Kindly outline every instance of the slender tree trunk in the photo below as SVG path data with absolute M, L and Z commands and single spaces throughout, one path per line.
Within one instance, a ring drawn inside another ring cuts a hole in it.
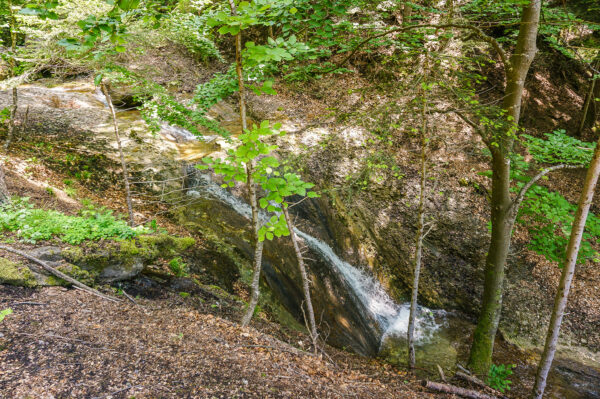
M 412 6 L 409 2 L 405 2 L 403 5 L 402 14 L 402 24 L 406 24 L 410 23 L 412 16 Z
M 15 73 L 16 63 L 15 61 L 17 36 L 16 27 L 16 19 L 12 7 L 12 0 L 8 1 L 10 24 L 11 46 L 11 54 L 9 63 L 10 71 L 9 76 L 13 77 Z M 14 133 L 16 128 L 16 116 L 18 105 L 18 89 L 14 86 L 12 89 L 12 104 L 10 110 L 10 118 L 8 126 L 7 139 L 4 146 L 4 150 L 7 151 L 14 137 Z
M 562 273 L 547 334 L 544 350 L 539 364 L 534 387 L 532 394 L 532 399 L 541 399 L 545 389 L 548 374 L 552 364 L 556 349 L 561 325 L 566 307 L 571 284 L 575 272 L 578 254 L 587 218 L 594 194 L 595 189 L 600 173 L 600 139 L 596 147 L 593 158 L 588 170 L 576 212 L 566 253 L 566 261 Z
M 10 194 L 7 187 L 5 180 L 4 166 L 1 162 L 0 165 L 0 204 L 3 204 L 10 201 Z
M 251 300 L 241 322 L 243 326 L 247 326 L 251 320 L 258 302 L 260 291 L 260 277 L 262 262 L 262 254 L 264 243 L 259 240 L 258 233 L 260 226 L 256 189 L 256 184 L 253 177 L 255 163 L 251 163 L 246 166 L 247 178 L 247 185 L 249 193 L 249 200 L 252 211 L 252 223 L 254 246 L 254 265 L 253 278 L 251 286 Z M 238 83 L 240 102 L 239 101 L 241 122 L 243 130 L 247 129 L 247 122 L 245 98 L 245 91 L 243 74 L 242 55 L 242 37 L 240 32 L 235 36 L 236 58 L 236 72 Z M 231 11 L 233 15 L 237 15 L 237 9 L 233 0 L 229 0 Z
M 532 0 L 523 9 L 521 23 L 516 48 L 510 59 L 507 69 L 507 81 L 503 106 L 510 126 L 508 131 L 494 137 L 490 146 L 492 154 L 492 189 L 491 212 L 492 231 L 490 245 L 486 259 L 484 288 L 481 311 L 474 334 L 474 338 L 470 353 L 469 366 L 475 373 L 486 376 L 491 365 L 494 342 L 501 314 L 505 264 L 510 246 L 510 241 L 516 213 L 511 211 L 510 186 L 510 155 L 518 128 L 525 79 L 537 50 L 536 42 L 541 8 L 541 0 Z
M 594 123 L 597 118 L 596 103 L 596 98 L 600 97 L 600 85 L 595 78 L 595 72 L 592 72 L 592 80 L 590 84 L 590 87 L 586 96 L 584 104 L 582 111 L 582 115 L 578 131 L 578 135 L 582 135 L 585 128 L 589 126 L 593 127 Z M 600 54 L 596 57 L 596 61 L 594 63 L 594 70 L 600 69 Z M 590 106 L 592 110 L 590 113 Z
M 299 246 L 297 237 L 295 233 L 294 226 L 290 217 L 288 209 L 286 208 L 286 204 L 282 204 L 283 213 L 290 233 L 290 237 L 292 241 L 300 270 L 305 298 L 307 308 L 309 329 L 315 353 L 316 353 L 318 348 L 317 343 L 318 337 L 316 324 L 310 291 L 310 285 L 308 276 L 302 254 Z
M 105 97 L 112 116 L 114 131 L 122 167 L 123 178 L 126 195 L 126 201 L 128 210 L 129 224 L 132 228 L 135 225 L 132 202 L 128 170 L 121 143 L 119 132 L 117 119 L 113 103 L 106 84 L 102 82 L 101 85 L 101 89 Z
M 427 103 L 423 98 L 421 143 L 421 168 L 418 216 L 418 222 L 416 238 L 416 248 L 414 262 L 414 271 L 412 292 L 409 317 L 409 322 L 407 331 L 408 351 L 409 357 L 407 366 L 411 369 L 415 367 L 416 360 L 414 344 L 414 332 L 415 328 L 418 299 L 418 294 L 420 273 L 422 260 L 422 253 L 424 233 L 424 223 L 425 209 L 424 204 L 425 200 L 426 178 L 426 167 L 427 127 L 426 113 Z

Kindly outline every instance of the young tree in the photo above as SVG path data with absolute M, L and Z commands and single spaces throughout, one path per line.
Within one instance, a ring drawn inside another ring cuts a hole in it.
M 3 204 L 9 201 L 10 201 L 10 194 L 7 187 L 5 180 L 4 166 L 3 163 L 0 163 L 0 204 Z
M 409 321 L 407 330 L 408 360 L 408 368 L 415 368 L 416 358 L 414 344 L 414 334 L 418 301 L 418 294 L 420 273 L 421 269 L 423 245 L 423 240 L 426 234 L 425 229 L 425 202 L 426 190 L 427 168 L 427 147 L 428 141 L 427 130 L 428 126 L 427 119 L 427 99 L 423 95 L 422 102 L 422 111 L 421 116 L 422 120 L 421 135 L 420 177 L 419 192 L 419 200 L 417 219 L 416 247 L 415 251 L 413 273 L 413 285 L 410 306 Z M 426 83 L 422 83 L 423 92 L 425 92 L 428 88 Z
M 16 15 L 20 7 L 13 3 L 13 0 L 3 1 L 2 7 L 7 14 L 8 20 L 8 25 L 10 37 L 10 50 L 5 57 L 7 58 L 9 67 L 9 78 L 15 77 L 16 67 L 17 35 L 18 29 Z M 4 150 L 7 151 L 13 139 L 16 125 L 16 115 L 18 107 L 18 90 L 16 84 L 12 88 L 12 104 L 9 112 L 7 138 L 4 146 Z
M 126 200 L 130 226 L 134 228 L 135 224 L 133 210 L 129 176 L 127 165 L 123 151 L 120 138 L 117 118 L 111 96 L 110 95 L 107 84 L 101 80 L 100 85 L 101 90 L 104 95 L 111 114 L 114 130 L 122 168 L 123 180 L 126 196 Z M 101 75 L 99 79 L 102 79 Z
M 267 238 L 272 239 L 274 231 L 278 229 L 290 235 L 297 260 L 303 287 L 306 307 L 305 318 L 315 353 L 318 348 L 318 335 L 316 322 L 310 292 L 310 283 L 306 267 L 293 221 L 289 214 L 289 208 L 297 204 L 307 198 L 315 198 L 319 196 L 315 191 L 307 191 L 314 187 L 314 184 L 305 182 L 295 173 L 284 173 L 282 177 L 279 172 L 271 169 L 260 181 L 262 188 L 268 192 L 267 196 L 260 200 L 260 206 L 267 209 L 272 212 L 282 213 L 285 218 L 271 218 L 271 224 L 263 226 L 259 232 L 259 239 Z M 305 198 L 292 205 L 287 198 L 292 196 L 300 196 Z M 306 318 L 306 313 L 308 313 L 308 321 Z
M 588 169 L 579 201 L 566 252 L 566 260 L 562 272 L 560 281 L 548 330 L 543 353 L 537 371 L 535 383 L 531 398 L 536 399 L 541 399 L 545 389 L 548 374 L 552 364 L 556 349 L 561 325 L 566 307 L 571 284 L 574 275 L 586 222 L 600 173 L 600 139 L 594 149 L 594 154 Z

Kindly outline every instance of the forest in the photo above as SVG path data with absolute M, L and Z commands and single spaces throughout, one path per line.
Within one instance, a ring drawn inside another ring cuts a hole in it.
M 600 198 L 594 197 L 600 172 L 600 6 L 599 0 L 0 0 L 0 398 L 353 398 L 600 399 Z

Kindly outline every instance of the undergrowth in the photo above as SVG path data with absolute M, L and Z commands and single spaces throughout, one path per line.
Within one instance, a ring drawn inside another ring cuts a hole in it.
M 151 231 L 143 226 L 132 228 L 124 221 L 114 216 L 111 211 L 103 208 L 97 209 L 90 205 L 80 211 L 80 216 L 70 216 L 54 210 L 46 210 L 37 208 L 29 202 L 28 197 L 23 197 L 0 207 L 0 231 L 14 231 L 18 237 L 30 243 L 57 238 L 68 244 L 78 244 L 87 240 L 114 239 L 129 239 Z

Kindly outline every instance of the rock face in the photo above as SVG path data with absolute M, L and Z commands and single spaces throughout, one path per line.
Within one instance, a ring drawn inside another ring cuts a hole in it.
M 360 311 L 360 303 L 352 296 L 351 292 L 326 263 L 319 261 L 319 257 L 308 253 L 307 257 L 311 258 L 310 267 L 311 293 L 316 316 L 321 324 L 322 332 L 333 345 L 350 348 L 359 354 L 374 355 L 378 351 L 381 332 L 375 321 L 365 317 Z M 188 228 L 201 231 L 207 241 L 212 242 L 223 258 L 235 259 L 228 267 L 238 268 L 243 279 L 249 280 L 252 268 L 251 259 L 253 253 L 248 219 L 242 216 L 226 203 L 213 199 L 200 197 L 194 204 L 180 213 L 180 222 Z M 293 248 L 288 238 L 284 237 L 265 243 L 263 258 L 263 281 L 273 297 L 279 301 L 302 324 L 303 316 L 302 310 L 303 298 L 301 280 Z M 194 190 L 202 191 L 203 187 L 196 185 Z M 223 268 L 227 264 L 221 263 L 215 267 Z

